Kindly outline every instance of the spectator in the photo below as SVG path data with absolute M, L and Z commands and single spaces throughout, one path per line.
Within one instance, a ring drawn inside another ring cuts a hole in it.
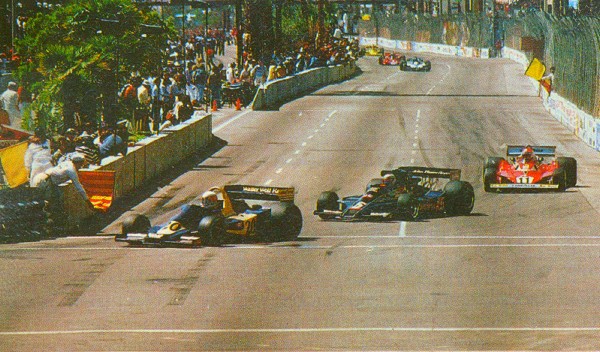
M 0 95 L 0 99 L 1 107 L 8 113 L 10 121 L 10 125 L 14 127 L 21 127 L 21 113 L 19 108 L 18 99 L 18 92 L 17 94 L 18 87 L 17 83 L 13 82 L 9 82 L 6 90 Z
M 197 105 L 200 105 L 204 99 L 204 91 L 206 86 L 206 82 L 208 77 L 204 64 L 198 64 L 192 75 L 192 82 L 195 86 L 197 91 L 196 101 L 197 99 Z
M 174 109 L 176 123 L 180 123 L 188 119 L 192 116 L 193 112 L 193 107 L 190 100 L 189 96 L 183 94 L 179 94 L 177 98 Z
M 226 73 L 226 81 L 231 84 L 235 84 L 237 81 L 236 73 L 235 68 L 235 62 L 234 64 L 233 62 L 229 64 Z
M 148 124 L 149 119 L 151 110 L 151 85 L 148 80 L 144 80 L 141 85 L 137 89 L 137 96 L 138 102 L 137 117 L 136 122 L 137 120 L 136 129 L 139 130 L 144 130 L 148 127 L 152 131 L 152 123 Z
M 70 180 L 85 201 L 89 209 L 94 210 L 94 206 L 90 201 L 85 190 L 79 181 L 78 170 L 82 168 L 86 161 L 84 155 L 77 153 L 73 153 L 69 160 L 63 161 L 56 166 L 48 169 L 44 172 L 36 175 L 32 183 L 32 187 L 36 187 L 40 189 L 44 198 L 48 203 L 47 208 L 50 220 L 58 227 L 64 224 L 66 217 L 64 211 L 64 198 L 59 185 Z
M 116 132 L 114 128 L 103 128 L 100 133 L 101 143 L 99 147 L 99 153 L 101 159 L 110 156 L 115 156 L 121 153 L 124 157 L 127 152 L 127 144 L 123 140 Z
M 93 136 L 89 135 L 87 131 L 84 131 L 84 133 L 75 139 L 76 145 L 75 152 L 83 155 L 86 159 L 86 161 L 93 165 L 100 165 L 101 161 L 98 145 L 94 144 L 94 140 Z
M 152 121 L 151 131 L 156 131 L 162 120 L 162 116 L 161 112 L 163 105 L 163 98 L 161 94 L 160 84 L 161 80 L 160 77 L 155 77 L 151 89 L 151 113 L 150 117 Z
M 33 186 L 33 180 L 38 174 L 42 173 L 53 166 L 52 163 L 52 156 L 50 148 L 50 143 L 46 136 L 46 134 L 44 130 L 38 127 L 34 132 L 34 136 L 30 137 L 29 144 L 24 159 L 24 164 L 29 173 L 30 186 Z

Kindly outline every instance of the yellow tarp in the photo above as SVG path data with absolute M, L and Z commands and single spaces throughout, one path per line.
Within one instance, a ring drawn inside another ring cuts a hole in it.
M 534 58 L 529 65 L 524 74 L 538 81 L 541 80 L 545 72 L 546 67 L 543 63 L 536 58 Z
M 0 159 L 8 185 L 12 188 L 22 185 L 28 181 L 28 172 L 24 165 L 24 157 L 28 146 L 28 142 L 23 142 L 0 150 Z

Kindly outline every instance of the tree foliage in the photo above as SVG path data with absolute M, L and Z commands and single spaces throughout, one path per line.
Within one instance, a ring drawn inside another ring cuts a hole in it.
M 131 0 L 82 0 L 71 2 L 47 14 L 40 13 L 28 22 L 28 29 L 24 38 L 17 43 L 18 52 L 28 61 L 16 72 L 20 81 L 31 89 L 36 98 L 31 106 L 38 118 L 37 125 L 44 125 L 57 130 L 62 124 L 64 118 L 78 108 L 85 119 L 96 120 L 103 114 L 106 120 L 119 117 L 105 115 L 118 113 L 114 105 L 118 88 L 131 72 L 152 72 L 161 66 L 167 38 L 175 34 L 172 23 L 163 23 L 157 13 L 135 6 Z M 32 116 L 26 112 L 26 118 Z

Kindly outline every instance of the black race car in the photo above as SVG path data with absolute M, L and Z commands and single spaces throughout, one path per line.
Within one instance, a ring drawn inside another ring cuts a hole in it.
M 431 62 L 422 58 L 418 57 L 413 57 L 402 61 L 399 66 L 400 70 L 405 71 L 410 71 L 429 72 L 431 69 Z
M 294 203 L 294 188 L 271 187 L 239 185 L 227 185 L 223 187 L 214 187 L 209 190 L 219 197 L 215 207 L 207 207 L 195 200 L 181 208 L 181 212 L 164 224 L 153 226 L 145 215 L 132 214 L 122 222 L 122 233 L 115 237 L 116 241 L 137 245 L 167 246 L 172 245 L 197 246 L 218 246 L 235 237 L 252 237 L 266 242 L 289 240 L 295 240 L 301 232 L 302 224 L 302 215 L 300 210 Z
M 380 172 L 384 178 L 392 174 L 396 180 L 390 184 L 385 184 L 383 178 L 375 178 L 368 183 L 365 193 L 340 199 L 336 193 L 331 191 L 322 192 L 318 199 L 314 213 L 324 220 L 343 220 L 347 221 L 358 220 L 397 219 L 416 219 L 426 215 L 469 215 L 473 208 L 475 199 L 472 185 L 468 182 L 460 180 L 461 171 L 457 169 L 418 167 L 400 167 L 394 170 L 384 170 Z M 448 183 L 442 184 L 441 179 L 449 179 Z

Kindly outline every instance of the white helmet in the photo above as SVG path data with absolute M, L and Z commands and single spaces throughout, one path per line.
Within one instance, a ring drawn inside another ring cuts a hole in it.
M 387 186 L 391 185 L 392 184 L 396 181 L 396 179 L 395 175 L 391 174 L 385 174 L 383 178 L 383 183 Z
M 218 202 L 218 198 L 216 193 L 212 191 L 207 191 L 202 194 L 201 199 L 201 205 L 204 207 L 214 207 Z

